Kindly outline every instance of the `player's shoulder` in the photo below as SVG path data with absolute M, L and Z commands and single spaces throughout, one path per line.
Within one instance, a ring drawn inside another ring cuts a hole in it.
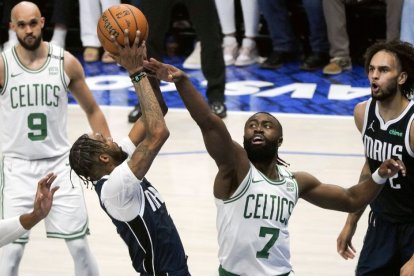
M 364 101 L 363 101 L 356 104 L 354 108 L 354 110 L 358 110 L 361 109 L 365 110 L 366 107 L 370 101 L 369 99 Z
M 354 118 L 363 117 L 365 113 L 365 111 L 370 101 L 371 100 L 366 100 L 361 102 L 360 102 L 355 105 L 354 110 L 354 114 L 353 112 Z
M 77 58 L 70 52 L 67 50 L 63 49 L 63 57 L 65 62 L 77 62 L 75 61 L 79 62 Z
M 70 52 L 66 50 L 65 49 L 63 54 L 64 64 L 64 69 L 70 78 L 77 76 L 83 76 L 83 68 L 81 63 L 76 56 L 75 56 Z

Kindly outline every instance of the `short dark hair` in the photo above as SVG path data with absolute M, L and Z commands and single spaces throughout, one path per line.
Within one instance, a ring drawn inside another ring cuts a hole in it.
M 414 48 L 412 44 L 398 40 L 394 40 L 389 42 L 379 42 L 374 44 L 368 48 L 365 54 L 365 70 L 368 75 L 371 58 L 379 51 L 384 51 L 389 52 L 394 54 L 399 62 L 401 67 L 401 70 L 407 73 L 407 79 L 405 83 L 401 86 L 401 91 L 409 100 L 413 96 L 414 90 Z
M 70 151 L 69 158 L 69 162 L 71 167 L 75 172 L 84 182 L 96 181 L 101 177 L 97 175 L 98 167 L 100 166 L 99 161 L 99 154 L 105 153 L 106 149 L 106 144 L 100 141 L 92 139 L 86 133 L 77 139 L 73 145 Z

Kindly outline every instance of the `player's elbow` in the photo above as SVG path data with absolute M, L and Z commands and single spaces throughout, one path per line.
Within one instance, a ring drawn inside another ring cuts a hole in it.
M 151 133 L 151 137 L 150 138 L 155 146 L 162 145 L 166 142 L 170 135 L 169 129 L 164 125 L 165 126 L 155 127 Z

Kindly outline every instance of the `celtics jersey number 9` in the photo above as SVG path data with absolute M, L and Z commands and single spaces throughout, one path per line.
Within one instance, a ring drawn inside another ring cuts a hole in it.
M 4 85 L 0 93 L 0 117 L 1 121 L 0 136 L 3 155 L 33 160 L 59 156 L 68 151 L 70 146 L 67 137 L 66 125 L 68 100 L 67 95 L 69 77 L 64 73 L 63 60 L 64 50 L 59 47 L 49 44 L 49 54 L 44 64 L 38 70 L 32 70 L 24 66 L 20 61 L 14 47 L 2 53 L 2 57 L 5 67 L 5 78 Z

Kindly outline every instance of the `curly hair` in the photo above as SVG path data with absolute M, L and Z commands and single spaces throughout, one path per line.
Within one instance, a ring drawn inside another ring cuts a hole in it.
M 77 139 L 70 150 L 69 161 L 71 167 L 80 178 L 82 180 L 86 183 L 99 180 L 100 176 L 97 175 L 97 172 L 100 165 L 99 160 L 99 155 L 106 152 L 106 145 L 102 142 L 97 140 L 91 139 L 86 133 Z
M 374 44 L 368 48 L 364 56 L 365 60 L 364 68 L 368 75 L 370 63 L 373 57 L 377 52 L 381 51 L 385 51 L 394 54 L 396 58 L 400 64 L 402 71 L 407 73 L 407 79 L 405 83 L 401 86 L 401 91 L 405 97 L 409 99 L 413 96 L 414 90 L 414 48 L 412 44 L 397 40 L 389 42 L 381 42 Z

